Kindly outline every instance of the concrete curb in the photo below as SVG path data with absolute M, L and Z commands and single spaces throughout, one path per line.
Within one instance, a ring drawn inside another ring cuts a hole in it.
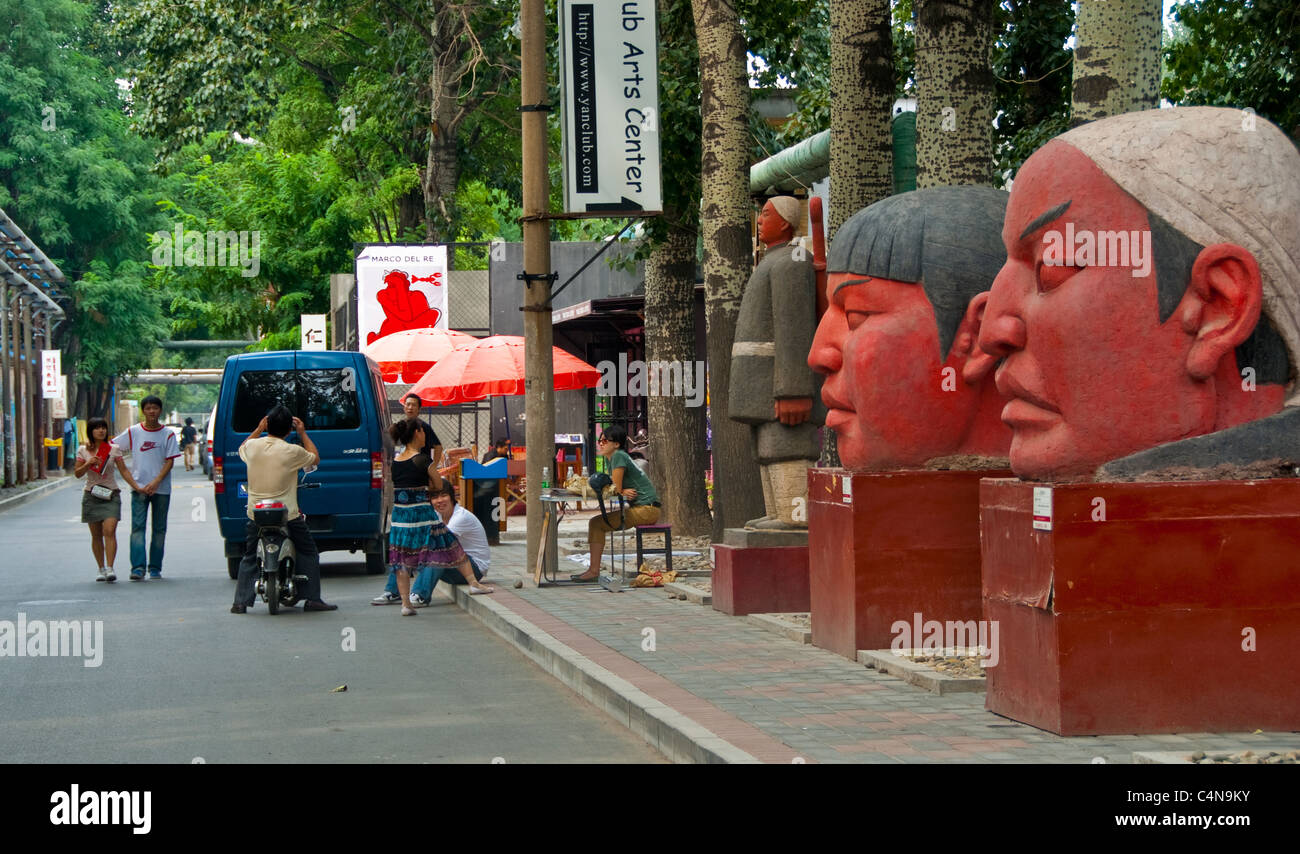
M 747 622 L 802 644 L 811 644 L 811 631 L 781 620 L 778 616 L 770 614 L 755 613 L 744 616 Z
M 471 596 L 458 586 L 440 585 L 439 591 L 476 619 L 513 645 L 545 671 L 638 735 L 674 763 L 709 764 L 758 764 L 756 758 L 719 737 L 699 723 L 669 707 L 564 644 L 489 596 Z
M 51 478 L 48 483 L 44 483 L 21 494 L 0 500 L 0 513 L 22 506 L 47 495 L 76 481 L 76 479 L 70 476 L 65 475 L 58 478 Z
M 895 655 L 893 650 L 859 650 L 857 658 L 859 663 L 883 673 L 895 676 L 907 683 L 939 695 L 958 693 L 984 692 L 987 684 L 985 679 L 949 676 L 923 664 L 912 662 L 903 656 Z

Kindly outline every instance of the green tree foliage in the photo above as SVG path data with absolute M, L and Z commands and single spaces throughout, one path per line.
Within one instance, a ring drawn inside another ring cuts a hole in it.
M 1300 80 L 1300 6 L 1292 0 L 1197 0 L 1178 4 L 1173 10 L 1175 24 L 1163 50 L 1166 70 L 1160 94 L 1177 105 L 1249 108 L 1280 126 L 1295 141 L 1300 142 L 1300 97 L 1296 96 Z
M 75 0 L 0 0 L 0 18 L 7 23 L 0 35 L 0 171 L 0 205 L 64 272 L 72 300 L 63 304 L 69 319 L 55 331 L 72 381 L 70 404 L 76 409 L 86 403 L 92 412 L 103 413 L 114 377 L 148 365 L 149 355 L 167 328 L 160 318 L 157 296 L 146 282 L 147 244 L 141 233 L 164 222 L 154 204 L 153 147 L 129 129 L 124 98 L 114 78 L 111 53 L 104 46 L 100 20 L 93 5 Z
M 0 19 L 6 22 L 0 34 L 0 153 L 0 205 L 72 280 L 99 257 L 113 264 L 141 255 L 129 243 L 151 217 L 149 168 L 154 157 L 151 146 L 129 131 L 122 100 L 111 73 L 94 53 L 98 35 L 90 4 L 69 0 L 0 0 Z
M 372 213 L 372 224 L 381 240 L 452 239 L 460 232 L 456 196 L 462 159 L 482 164 L 477 151 L 493 110 L 514 109 L 508 104 L 517 66 L 512 57 L 515 3 L 471 0 L 455 5 L 425 0 L 387 0 L 378 4 L 353 0 L 242 0 L 213 4 L 206 0 L 129 0 L 115 7 L 116 30 L 129 57 L 140 104 L 135 116 L 143 132 L 165 139 L 169 153 L 216 130 L 269 139 L 293 151 L 310 151 L 326 140 L 343 173 L 358 184 L 356 195 L 389 205 Z M 492 154 L 505 154 L 511 146 L 496 146 Z
M 995 8 L 995 42 L 993 50 L 993 70 L 996 78 L 994 143 L 995 175 L 1010 178 L 1035 150 L 1050 139 L 1066 130 L 1070 115 L 1072 52 L 1065 46 L 1074 25 L 1074 8 L 1070 0 L 1004 0 Z
M 157 343 L 168 333 L 168 324 L 163 318 L 158 292 L 146 282 L 147 272 L 143 265 L 133 261 L 124 261 L 114 266 L 98 260 L 91 263 L 90 268 L 76 285 L 76 310 L 72 315 L 72 341 L 80 380 L 86 384 L 90 393 L 88 411 L 92 414 L 105 413 L 106 397 L 115 379 L 123 374 L 148 367 Z
M 174 331 L 183 334 L 201 325 L 216 337 L 260 337 L 262 349 L 296 348 L 299 343 L 299 314 L 328 311 L 328 274 L 351 267 L 353 236 L 364 231 L 364 219 L 354 205 L 337 163 L 324 150 L 304 155 L 272 150 L 265 145 L 244 143 L 222 149 L 220 134 L 214 134 L 200 146 L 188 146 L 178 158 L 175 182 L 181 192 L 162 203 L 173 225 L 155 236 L 155 248 L 172 239 L 176 225 L 184 231 L 248 233 L 250 251 L 254 233 L 261 253 L 256 265 L 211 266 L 182 266 L 174 256 L 170 266 L 159 266 L 154 276 L 167 301 Z

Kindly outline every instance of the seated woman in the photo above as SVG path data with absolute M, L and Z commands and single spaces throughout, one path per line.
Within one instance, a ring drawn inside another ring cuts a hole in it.
M 607 428 L 597 443 L 598 453 L 609 461 L 609 473 L 614 485 L 611 495 L 621 495 L 627 503 L 622 511 L 610 510 L 606 514 L 608 521 L 598 514 L 589 521 L 590 568 L 584 573 L 571 575 L 570 580 L 577 583 L 595 582 L 599 577 L 606 533 L 635 526 L 653 524 L 659 520 L 661 514 L 659 498 L 652 482 L 633 461 L 628 452 L 628 439 L 625 427 L 614 425 Z
M 394 501 L 389 539 L 390 580 L 395 581 L 403 616 L 417 615 L 410 599 L 411 579 L 427 566 L 438 570 L 458 568 L 472 594 L 492 593 L 492 588 L 479 585 L 467 555 L 457 538 L 449 531 L 430 503 L 430 491 L 442 490 L 444 482 L 432 460 L 424 450 L 427 438 L 421 425 L 417 421 L 403 420 L 395 423 L 390 430 L 393 440 L 406 448 L 395 458 L 392 468 Z

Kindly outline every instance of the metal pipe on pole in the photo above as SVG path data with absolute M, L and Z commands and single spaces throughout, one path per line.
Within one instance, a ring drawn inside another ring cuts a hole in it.
M 535 566 L 539 549 L 545 546 L 541 539 L 542 508 L 540 499 L 544 468 L 554 468 L 554 385 L 550 299 L 551 284 L 549 182 L 547 142 L 546 67 L 546 21 L 544 0 L 521 0 L 521 98 L 524 273 L 525 393 L 526 442 L 527 566 Z
M 31 400 L 33 377 L 31 369 L 32 365 L 31 304 L 29 299 L 25 300 L 20 298 L 21 312 L 22 357 L 20 374 L 22 378 L 20 417 L 22 432 L 18 447 L 22 456 L 20 464 L 22 483 L 35 478 L 35 466 L 32 458 L 33 440 L 31 409 Z
M 43 357 L 37 355 L 33 364 L 32 426 L 35 472 L 33 479 L 44 479 L 46 475 L 45 469 L 46 455 L 43 442 L 45 437 L 43 387 Z M 34 354 L 39 354 L 46 348 L 42 327 L 43 317 L 39 305 L 32 310 L 31 319 L 32 350 Z

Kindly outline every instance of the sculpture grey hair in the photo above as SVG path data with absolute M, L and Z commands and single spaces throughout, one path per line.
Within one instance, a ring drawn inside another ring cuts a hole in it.
M 1003 191 L 979 186 L 957 186 L 917 190 L 886 198 L 853 214 L 837 231 L 828 252 L 827 273 L 844 272 L 921 284 L 934 310 L 939 335 L 940 359 L 946 358 L 968 304 L 978 294 L 990 289 L 1007 255 L 1000 235 L 1009 195 Z

